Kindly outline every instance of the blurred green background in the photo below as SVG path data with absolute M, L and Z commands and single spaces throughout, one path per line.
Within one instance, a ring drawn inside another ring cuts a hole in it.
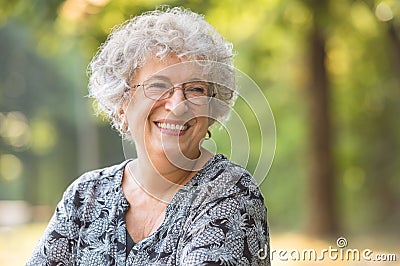
M 115 25 L 161 4 L 186 7 L 205 15 L 206 20 L 234 44 L 237 55 L 235 61 L 236 67 L 251 77 L 260 87 L 268 100 L 274 115 L 277 129 L 277 147 L 271 170 L 261 186 L 266 199 L 272 236 L 290 232 L 316 237 L 340 236 L 369 237 L 395 248 L 400 261 L 400 119 L 400 0 L 256 0 L 252 1 L 216 0 L 159 1 L 137 0 L 44 0 L 18 1 L 0 0 L 0 203 L 0 222 L 8 228 L 23 222 L 46 222 L 66 187 L 84 171 L 118 163 L 124 159 L 120 138 L 104 118 L 94 116 L 91 100 L 87 99 L 87 83 L 86 68 L 90 60 Z M 18 203 L 14 209 L 31 210 L 26 218 L 16 215 L 15 225 L 9 211 L 13 203 Z M 254 168 L 259 150 L 255 147 L 248 166 L 250 171 Z M 250 136 L 254 143 L 259 143 L 258 128 L 250 129 Z M 212 134 L 217 143 L 225 138 L 225 134 L 217 131 Z M 235 108 L 240 113 L 242 107 L 239 103 Z

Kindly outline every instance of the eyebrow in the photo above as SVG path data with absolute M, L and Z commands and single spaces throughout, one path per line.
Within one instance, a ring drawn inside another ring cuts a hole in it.
M 170 82 L 172 81 L 166 76 L 160 75 L 153 75 L 155 76 L 151 76 L 147 79 L 145 80 L 159 79 L 164 80 Z
M 151 76 L 147 79 L 145 80 L 149 80 L 158 79 L 166 81 L 170 83 L 172 83 L 172 82 L 168 76 L 160 75 L 153 75 L 155 76 Z M 203 82 L 208 82 L 203 78 L 204 79 L 197 77 L 193 77 L 195 78 L 192 78 L 184 82 L 198 81 Z
M 189 80 L 187 81 L 194 81 L 207 82 L 207 80 L 200 78 L 194 77 L 196 78 L 192 78 Z

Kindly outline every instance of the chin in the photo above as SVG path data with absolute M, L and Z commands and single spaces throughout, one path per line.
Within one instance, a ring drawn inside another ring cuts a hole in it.
M 198 156 L 200 152 L 199 150 L 193 150 L 189 151 L 180 149 L 175 145 L 164 145 L 164 146 L 161 150 L 166 157 L 171 161 L 171 160 L 176 162 L 175 164 L 185 163 L 185 161 L 190 160 L 196 159 Z

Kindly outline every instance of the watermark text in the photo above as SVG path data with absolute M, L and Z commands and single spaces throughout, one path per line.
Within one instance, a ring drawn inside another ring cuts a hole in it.
M 388 262 L 393 262 L 398 260 L 396 254 L 375 253 L 370 249 L 364 249 L 362 250 L 354 248 L 355 249 L 346 248 L 348 244 L 347 240 L 343 237 L 339 237 L 336 242 L 336 247 L 329 246 L 328 248 L 323 249 L 319 250 L 313 249 L 289 249 L 291 250 L 283 249 L 271 249 L 270 256 L 271 261 L 277 260 L 282 261 L 322 261 L 326 260 L 337 261 L 365 261 Z M 267 256 L 266 252 L 266 248 L 259 250 L 258 255 L 260 259 L 265 259 Z

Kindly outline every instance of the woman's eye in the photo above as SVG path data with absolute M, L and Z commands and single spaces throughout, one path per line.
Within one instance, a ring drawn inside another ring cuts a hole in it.
M 202 92 L 202 93 L 206 90 L 204 88 L 200 87 L 195 87 L 188 89 L 193 92 Z
M 165 83 L 152 83 L 148 85 L 149 90 L 150 89 L 161 90 L 165 90 L 169 88 L 169 85 Z
M 193 86 L 189 86 L 185 88 L 186 92 L 193 93 L 201 94 L 205 94 L 207 92 L 207 88 L 203 87 L 205 86 L 197 85 L 191 85 Z

